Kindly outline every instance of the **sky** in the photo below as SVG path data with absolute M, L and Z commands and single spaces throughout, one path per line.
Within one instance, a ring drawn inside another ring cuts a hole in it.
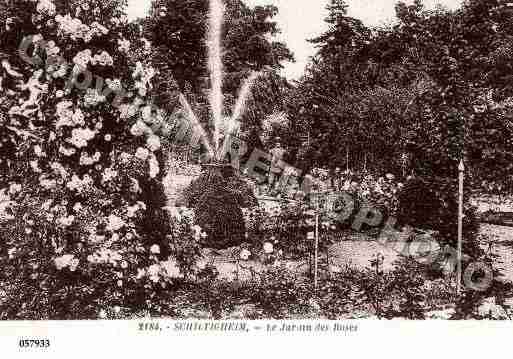
M 242 0 L 250 6 L 273 4 L 279 8 L 279 14 L 276 19 L 282 31 L 278 39 L 286 43 L 294 54 L 296 62 L 285 64 L 284 75 L 290 79 L 296 79 L 300 77 L 310 57 L 315 54 L 315 48 L 310 44 L 306 40 L 317 36 L 325 30 L 324 19 L 327 15 L 325 7 L 329 0 Z M 379 25 L 392 21 L 394 17 L 394 6 L 397 0 L 347 0 L 349 7 L 349 15 L 361 19 L 367 26 Z M 151 0 L 129 0 L 129 18 L 144 17 L 150 8 Z M 461 5 L 462 0 L 423 0 L 426 8 L 433 8 L 437 3 L 453 10 Z M 407 4 L 414 0 L 405 0 Z

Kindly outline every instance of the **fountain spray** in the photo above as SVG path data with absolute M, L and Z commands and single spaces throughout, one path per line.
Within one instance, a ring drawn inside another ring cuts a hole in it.
M 216 153 L 219 153 L 220 141 L 220 132 L 222 127 L 224 127 L 223 108 L 223 96 L 222 89 L 224 72 L 223 74 L 222 51 L 223 51 L 221 41 L 222 35 L 223 21 L 225 10 L 222 0 L 210 0 L 207 43 L 208 51 L 208 65 L 211 83 L 211 89 L 209 98 L 214 124 L 214 144 Z
M 251 88 L 255 82 L 261 74 L 260 72 L 252 72 L 250 76 L 245 80 L 241 88 L 234 108 L 231 119 L 233 121 L 237 121 L 241 117 L 245 110 L 246 106 L 247 100 L 251 92 Z

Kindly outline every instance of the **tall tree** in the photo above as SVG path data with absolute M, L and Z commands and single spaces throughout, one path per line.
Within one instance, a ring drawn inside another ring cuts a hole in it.
M 205 36 L 207 30 L 208 0 L 153 0 L 151 14 L 145 22 L 145 31 L 152 44 L 168 55 L 169 65 L 182 91 L 189 85 L 196 94 L 207 86 L 207 69 L 206 62 L 207 52 Z M 284 61 L 292 61 L 293 57 L 286 45 L 280 42 L 268 39 L 280 32 L 276 22 L 271 20 L 276 16 L 278 9 L 274 6 L 258 6 L 252 9 L 239 0 L 227 0 L 226 5 L 226 18 L 223 33 L 223 45 L 224 49 L 223 60 L 227 78 L 225 82 L 225 92 L 235 94 L 239 87 L 241 81 L 251 71 L 260 71 L 264 69 L 280 70 Z
M 341 0 L 332 0 L 327 7 L 329 14 L 325 20 L 328 25 L 328 30 L 310 41 L 317 47 L 318 51 L 296 89 L 291 92 L 287 102 L 290 117 L 294 119 L 293 125 L 298 133 L 298 139 L 290 143 L 296 150 L 298 164 L 306 170 L 314 163 L 319 166 L 327 165 L 336 166 L 346 165 L 346 150 L 350 150 L 353 154 L 360 151 L 352 145 L 358 137 L 358 124 L 354 121 L 355 109 L 352 99 L 355 93 L 366 87 L 365 69 L 367 64 L 363 56 L 371 36 L 370 30 L 364 26 L 360 20 L 347 16 L 347 4 Z
M 328 30 L 316 38 L 308 40 L 318 48 L 318 52 L 317 56 L 321 58 L 323 62 L 329 63 L 333 66 L 333 70 L 338 76 L 339 86 L 343 81 L 344 77 L 349 78 L 347 73 L 351 70 L 350 66 L 343 66 L 348 64 L 347 58 L 353 57 L 370 39 L 370 31 L 360 20 L 347 15 L 347 11 L 348 7 L 345 0 L 331 0 L 327 8 L 329 15 L 325 20 L 328 26 Z

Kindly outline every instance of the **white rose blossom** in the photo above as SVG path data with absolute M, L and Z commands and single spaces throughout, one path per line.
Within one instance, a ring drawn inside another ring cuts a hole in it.
M 127 217 L 131 218 L 135 217 L 136 213 L 141 210 L 146 210 L 146 205 L 142 202 L 138 201 L 134 206 L 128 206 L 127 209 Z
M 40 173 L 43 171 L 39 168 L 39 164 L 38 160 L 33 160 L 35 161 L 29 161 L 29 164 L 32 169 L 35 173 Z
M 112 80 L 107 78 L 106 83 L 109 88 L 110 89 L 114 91 L 121 91 L 123 87 L 121 82 L 120 79 L 116 79 Z
M 118 50 L 123 53 L 128 53 L 128 52 L 130 49 L 130 41 L 126 39 L 122 38 L 124 39 L 118 39 Z
M 82 180 L 77 175 L 73 175 L 71 181 L 69 181 L 66 185 L 66 186 L 69 190 L 76 191 L 80 193 L 86 188 L 92 184 L 93 182 L 92 178 L 88 175 L 84 175 Z
M 97 22 L 94 22 L 89 26 L 83 23 L 80 19 L 71 17 L 68 13 L 66 16 L 59 15 L 55 16 L 55 20 L 58 25 L 58 32 L 60 36 L 69 36 L 72 40 L 76 40 L 83 39 L 87 43 L 91 41 L 95 37 L 100 37 L 109 33 L 109 29 Z M 77 14 L 79 14 L 81 8 L 77 8 Z
M 52 162 L 50 165 L 50 168 L 55 172 L 61 176 L 62 178 L 66 178 L 68 177 L 68 173 L 64 167 L 60 163 L 56 162 Z
M 159 281 L 160 277 L 160 266 L 155 264 L 149 267 L 147 272 L 152 282 L 156 283 Z
M 73 63 L 81 67 L 81 69 L 85 69 L 89 63 L 89 62 L 93 62 L 91 57 L 92 53 L 90 49 L 86 49 L 76 54 L 76 55 L 73 59 Z
M 105 102 L 106 101 L 106 97 L 100 94 L 100 93 L 97 89 L 93 89 L 89 88 L 89 90 L 88 88 L 84 97 L 84 102 L 86 107 L 94 107 L 101 103 Z
M 140 159 L 144 161 L 148 158 L 149 154 L 149 153 L 148 149 L 140 147 L 138 148 L 137 148 L 135 156 Z
M 106 66 L 113 66 L 113 60 L 109 53 L 105 52 L 107 51 L 102 51 L 101 54 L 97 55 L 93 55 L 95 56 L 91 59 L 91 64 L 94 65 L 101 64 L 99 65 Z
M 71 215 L 72 216 L 63 217 L 59 218 L 57 222 L 63 227 L 66 227 L 64 228 L 71 226 L 75 220 L 75 217 Z
M 139 137 L 147 133 L 150 133 L 151 129 L 143 122 L 139 120 L 131 127 L 130 131 L 133 136 Z
M 93 156 L 90 156 L 86 153 L 82 152 L 81 155 L 79 162 L 81 166 L 90 166 L 100 161 L 101 155 L 97 150 Z
M 127 119 L 132 117 L 136 115 L 138 111 L 138 107 L 132 104 L 122 104 L 119 108 L 120 114 L 120 118 L 123 119 Z M 131 134 L 135 135 L 134 133 Z
M 53 40 L 46 42 L 46 44 L 45 51 L 48 57 L 53 57 L 59 54 L 60 50 L 60 49 Z
M 246 261 L 250 258 L 251 254 L 250 250 L 244 249 L 240 252 L 239 256 L 241 260 Z
M 37 157 L 44 157 L 45 155 L 45 154 L 42 149 L 41 146 L 37 145 L 35 145 L 34 148 L 34 153 L 35 153 Z
M 73 207 L 73 211 L 76 213 L 80 212 L 83 208 L 80 202 L 77 202 Z
M 265 242 L 267 243 L 264 243 L 263 247 L 264 251 L 266 254 L 270 254 L 273 253 L 274 249 L 274 247 L 272 243 L 268 242 Z
M 65 268 L 69 266 L 71 271 L 75 271 L 79 263 L 79 261 L 74 255 L 70 254 L 66 254 L 59 257 L 55 258 L 54 262 L 57 269 L 61 270 Z
M 161 145 L 160 139 L 158 136 L 154 135 L 150 135 L 147 140 L 146 143 L 147 147 L 151 150 L 150 151 L 154 152 L 160 149 Z
M 155 155 L 151 155 L 150 157 L 149 164 L 149 170 L 150 178 L 154 179 L 159 174 L 160 170 L 159 164 Z
M 57 109 L 56 113 L 58 120 L 55 125 L 58 130 L 62 127 L 68 127 L 83 126 L 85 123 L 85 116 L 79 108 L 75 112 L 69 108 L 73 105 L 70 101 L 63 101 L 58 103 L 56 107 Z
M 40 179 L 39 182 L 40 186 L 46 190 L 55 189 L 57 185 L 57 182 L 54 180 L 44 179 Z
M 102 173 L 102 181 L 104 182 L 108 182 L 112 180 L 118 176 L 118 172 L 114 170 L 111 168 L 107 168 L 104 171 L 103 175 Z
M 106 228 L 109 231 L 113 232 L 117 231 L 126 226 L 126 224 L 123 220 L 123 219 L 113 214 L 111 214 L 108 218 L 108 224 Z
M 95 136 L 96 132 L 91 130 L 87 128 L 77 128 L 72 130 L 72 138 L 66 141 L 74 145 L 75 147 L 80 148 L 86 147 L 88 145 L 88 141 L 92 140 Z
M 166 273 L 169 278 L 178 278 L 181 276 L 179 267 L 177 265 L 176 261 L 172 259 L 168 259 L 167 261 L 161 262 L 162 267 L 165 269 L 165 275 Z
M 56 7 L 52 0 L 39 0 L 36 9 L 40 14 L 45 15 L 49 17 L 51 17 L 55 16 L 56 12 Z
M 8 191 L 11 196 L 14 195 L 15 195 L 20 192 L 21 192 L 22 188 L 22 185 L 17 183 L 11 183 L 9 187 L 9 191 Z
M 153 254 L 160 254 L 160 249 L 159 245 L 155 244 L 150 248 L 150 252 Z
M 109 29 L 97 22 L 93 22 L 90 27 L 94 30 L 95 33 L 99 34 L 106 35 L 109 33 Z

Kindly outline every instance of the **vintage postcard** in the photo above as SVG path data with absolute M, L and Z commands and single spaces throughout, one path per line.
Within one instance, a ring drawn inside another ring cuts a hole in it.
M 261 343 L 274 339 L 289 344 L 286 353 L 334 355 L 334 348 L 358 343 L 357 356 L 369 347 L 392 350 L 395 356 L 404 344 L 391 344 L 398 338 L 418 331 L 420 343 L 447 343 L 461 355 L 457 340 L 474 343 L 486 333 L 496 340 L 512 332 L 513 305 L 513 2 L 498 0 L 7 0 L 0 2 L 0 344 L 10 354 L 73 353 L 86 337 L 90 343 L 83 351 L 123 345 L 130 357 L 133 348 L 185 345 L 210 353 L 212 343 L 242 341 L 272 355 L 279 355 Z M 310 346 L 298 338 L 334 339 L 331 345 Z

